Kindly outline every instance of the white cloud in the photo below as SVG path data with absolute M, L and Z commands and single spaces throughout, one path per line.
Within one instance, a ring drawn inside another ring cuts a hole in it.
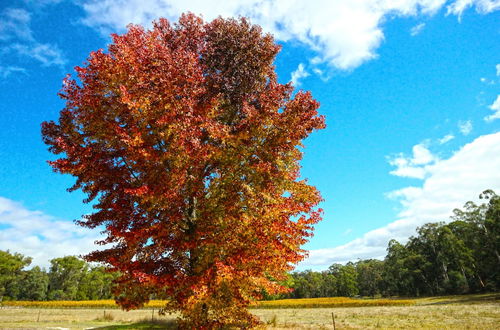
M 440 160 L 428 169 L 429 175 L 420 187 L 408 187 L 389 193 L 388 197 L 395 198 L 401 204 L 402 210 L 397 216 L 396 220 L 383 227 L 368 232 L 361 237 L 341 246 L 310 251 L 309 258 L 302 262 L 301 267 L 305 268 L 314 266 L 326 268 L 333 263 L 353 261 L 359 258 L 381 258 L 385 256 L 387 244 L 391 238 L 404 243 L 410 235 L 414 235 L 417 227 L 429 222 L 448 221 L 453 209 L 462 207 L 465 202 L 471 200 L 478 200 L 478 195 L 487 188 L 500 192 L 500 132 L 479 137 L 472 142 L 464 146 L 448 159 Z
M 481 77 L 480 80 L 482 83 L 490 85 L 494 85 L 495 83 L 495 81 L 484 77 Z
M 412 149 L 412 157 L 408 157 L 403 154 L 398 155 L 389 160 L 390 165 L 394 166 L 397 168 L 389 173 L 396 176 L 404 177 L 422 179 L 426 176 L 430 164 L 438 160 L 438 158 L 432 154 L 429 150 L 423 143 L 415 145 Z
M 30 45 L 15 44 L 11 46 L 11 49 L 16 51 L 19 54 L 28 57 L 32 58 L 38 61 L 44 66 L 49 66 L 53 65 L 57 66 L 61 66 L 65 64 L 65 60 L 57 46 L 48 44 L 35 43 Z
M 88 0 L 80 3 L 86 14 L 83 23 L 99 30 L 105 34 L 122 31 L 128 23 L 133 23 L 150 26 L 151 21 L 161 16 L 176 21 L 181 13 L 190 11 L 196 14 L 202 14 L 207 21 L 220 15 L 224 17 L 235 16 L 246 16 L 282 41 L 295 41 L 307 46 L 315 52 L 316 64 L 326 63 L 335 68 L 343 70 L 353 69 L 365 62 L 377 57 L 376 51 L 385 37 L 381 27 L 385 21 L 394 17 L 428 15 L 433 15 L 446 4 L 447 0 L 401 0 L 397 1 L 379 0 L 319 0 L 315 1 L 293 0 L 244 0 L 240 1 L 192 0 Z M 489 8 L 480 1 L 473 1 L 477 11 L 484 13 L 497 9 L 495 7 Z M 457 5 L 456 9 L 450 7 L 449 11 L 458 13 L 461 6 Z
M 454 139 L 455 137 L 455 136 L 451 134 L 448 134 L 442 138 L 438 140 L 439 144 L 444 144 Z
M 33 257 L 33 265 L 37 265 L 47 267 L 50 259 L 67 255 L 82 255 L 96 249 L 93 242 L 98 239 L 103 239 L 96 231 L 92 231 L 76 225 L 70 221 L 59 220 L 52 217 L 39 211 L 32 211 L 25 208 L 22 204 L 6 198 L 0 197 L 0 250 L 8 250 L 21 253 L 27 256 Z
M 472 131 L 473 127 L 472 123 L 469 119 L 468 121 L 461 121 L 458 123 L 458 127 L 461 133 L 465 136 L 467 136 Z
M 460 17 L 466 9 L 475 6 L 477 12 L 482 14 L 486 14 L 500 9 L 500 0 L 457 0 L 450 4 L 447 8 L 448 14 L 452 14 L 457 15 Z
M 500 76 L 500 64 L 497 64 L 496 67 L 496 75 L 499 76 Z
M 23 9 L 15 8 L 7 8 L 0 14 L 0 45 L 4 53 L 13 52 L 22 57 L 34 59 L 45 66 L 64 66 L 65 60 L 59 48 L 55 45 L 40 42 L 35 39 L 31 27 L 31 17 L 30 13 Z M 10 68 L 24 69 L 14 65 Z M 5 78 L 10 74 L 3 74 L 2 77 Z
M 424 28 L 425 27 L 425 23 L 421 23 L 411 28 L 410 32 L 411 36 L 415 36 L 419 34 Z
M 300 85 L 300 80 L 309 76 L 311 75 L 305 70 L 303 63 L 300 63 L 297 68 L 296 70 L 291 73 L 291 81 L 295 87 Z
M 26 10 L 17 8 L 8 8 L 3 11 L 1 16 L 0 25 L 0 41 L 6 41 L 14 39 L 19 39 L 32 41 L 33 37 L 32 32 L 29 25 L 31 18 L 30 14 Z
M 26 74 L 26 70 L 23 68 L 15 66 L 0 66 L 0 78 L 4 78 L 4 79 L 11 75 L 11 74 L 18 73 Z
M 492 121 L 496 119 L 500 119 L 500 95 L 498 95 L 495 101 L 489 107 L 494 113 L 484 118 L 487 121 Z

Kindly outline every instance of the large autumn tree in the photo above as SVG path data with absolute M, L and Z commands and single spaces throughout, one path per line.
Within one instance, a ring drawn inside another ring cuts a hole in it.
M 313 130 L 325 128 L 324 118 L 316 112 L 319 105 L 308 92 L 299 91 L 294 96 L 292 84 L 278 84 L 273 61 L 279 50 L 271 35 L 262 33 L 261 28 L 243 19 L 216 19 L 208 24 L 194 14 L 182 15 L 176 25 L 160 18 L 149 31 L 140 26 L 130 26 L 125 35 L 113 35 L 108 50 L 92 52 L 84 66 L 76 68 L 78 79 L 66 77 L 60 96 L 67 101 L 58 122 L 49 121 L 42 124 L 42 135 L 51 152 L 61 157 L 49 163 L 58 172 L 75 176 L 77 181 L 69 190 L 80 189 L 89 196 L 85 201 L 94 203 L 95 212 L 77 222 L 84 227 L 103 228 L 107 237 L 100 242 L 105 247 L 88 255 L 86 260 L 102 262 L 123 275 L 117 280 L 117 302 L 125 309 L 139 308 L 147 301 L 152 293 L 170 300 L 165 311 L 180 310 L 184 327 L 215 328 L 225 325 L 248 327 L 258 322 L 245 308 L 265 291 L 273 294 L 285 289 L 277 284 L 285 278 L 284 274 L 306 255 L 301 247 L 312 234 L 313 225 L 321 219 L 321 210 L 316 208 L 321 199 L 319 192 L 299 176 L 302 142 Z

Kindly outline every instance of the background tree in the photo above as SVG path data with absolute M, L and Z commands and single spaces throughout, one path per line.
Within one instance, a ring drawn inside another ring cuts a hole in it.
M 51 265 L 48 275 L 49 279 L 49 285 L 48 296 L 49 300 L 75 300 L 82 297 L 77 296 L 81 282 L 88 270 L 88 265 L 82 260 L 74 256 L 68 256 L 64 257 L 50 260 Z
M 371 296 L 373 297 L 382 293 L 382 289 L 384 285 L 383 280 L 383 272 L 384 262 L 379 260 L 373 259 L 366 260 L 361 260 L 355 263 L 355 267 L 357 275 L 357 280 L 359 291 L 360 296 Z
M 91 268 L 82 277 L 79 284 L 77 294 L 77 300 L 91 300 L 108 299 L 112 298 L 112 285 L 113 281 L 118 275 L 114 273 L 107 272 L 104 267 L 100 266 Z
M 71 190 L 82 189 L 88 196 L 86 203 L 97 199 L 94 212 L 78 223 L 89 228 L 103 226 L 108 236 L 101 243 L 110 245 L 89 255 L 87 260 L 103 262 L 122 275 L 117 281 L 117 302 L 125 309 L 141 307 L 152 293 L 170 298 L 166 310 L 180 310 L 188 327 L 250 326 L 257 323 L 256 318 L 246 311 L 246 306 L 265 291 L 271 294 L 285 290 L 279 283 L 305 254 L 301 247 L 312 234 L 313 224 L 320 220 L 321 211 L 315 208 L 321 200 L 319 192 L 300 178 L 301 143 L 313 130 L 325 127 L 324 118 L 317 113 L 318 104 L 309 93 L 300 91 L 292 97 L 293 85 L 277 83 L 273 61 L 279 49 L 270 35 L 263 35 L 260 28 L 245 21 L 219 18 L 207 24 L 194 15 L 183 15 L 175 26 L 161 18 L 149 32 L 138 26 L 131 26 L 125 35 L 115 35 L 107 51 L 92 52 L 85 66 L 76 68 L 79 82 L 70 78 L 65 79 L 61 97 L 67 101 L 58 122 L 45 122 L 42 126 L 43 139 L 53 153 L 61 155 L 59 159 L 50 163 L 56 171 L 74 175 L 77 179 Z
M 355 266 L 352 262 L 348 262 L 346 265 L 336 264 L 329 267 L 330 273 L 336 278 L 337 292 L 338 296 L 352 297 L 353 296 L 358 295 L 359 291 L 357 279 L 357 275 Z
M 21 254 L 17 253 L 11 254 L 8 250 L 4 251 L 0 250 L 0 301 L 4 299 L 17 299 L 20 291 L 20 282 L 22 278 L 23 274 L 23 268 L 29 265 L 32 259 Z
M 24 275 L 20 281 L 20 287 L 18 299 L 21 300 L 31 300 L 38 301 L 47 299 L 47 294 L 49 282 L 49 278 L 47 273 L 42 269 L 38 266 L 32 267 L 32 269 L 25 271 Z

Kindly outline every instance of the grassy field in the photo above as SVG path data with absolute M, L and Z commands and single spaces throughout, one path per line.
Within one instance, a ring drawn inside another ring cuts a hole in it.
M 335 308 L 332 304 L 326 308 L 321 306 L 321 300 L 308 299 L 307 301 L 317 308 L 306 308 L 305 300 L 294 304 L 295 308 L 286 308 L 292 303 L 287 300 L 272 302 L 281 308 L 256 308 L 251 311 L 268 324 L 262 328 L 277 329 L 333 329 L 332 312 L 334 316 L 337 329 L 368 329 L 372 328 L 391 329 L 412 328 L 417 329 L 500 329 L 500 294 L 453 296 L 413 299 L 411 305 L 401 306 L 370 306 L 346 307 L 339 304 Z M 115 308 L 32 308 L 7 306 L 0 309 L 0 329 L 96 329 L 175 329 L 175 315 L 159 316 L 154 308 L 125 312 Z M 335 298 L 338 302 L 342 298 Z
M 409 299 L 358 299 L 343 297 L 333 297 L 331 298 L 316 298 L 294 299 L 286 299 L 270 301 L 261 301 L 251 308 L 265 309 L 294 308 L 309 308 L 332 307 L 354 307 L 377 306 L 399 306 L 414 305 L 417 300 Z M 91 308 L 114 309 L 120 308 L 116 305 L 114 300 L 91 300 L 87 301 L 5 301 L 2 306 L 9 307 L 44 308 Z M 167 301 L 157 300 L 152 300 L 144 307 L 148 309 L 158 309 L 164 307 Z

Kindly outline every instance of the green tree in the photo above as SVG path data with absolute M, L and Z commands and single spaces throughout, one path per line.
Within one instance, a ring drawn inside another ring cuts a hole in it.
M 106 271 L 104 267 L 93 267 L 87 272 L 83 275 L 80 281 L 77 294 L 77 300 L 89 300 L 108 299 L 112 298 L 112 292 L 111 292 L 113 280 L 117 277 L 117 274 Z
M 77 294 L 79 289 L 79 285 L 88 270 L 88 266 L 86 262 L 74 256 L 66 256 L 61 258 L 55 258 L 50 261 L 51 265 L 49 273 L 49 287 L 48 298 L 51 300 L 74 300 L 78 298 Z
M 499 253 L 500 249 L 500 198 L 496 193 L 491 190 L 486 190 L 479 197 L 487 202 L 478 205 L 472 202 L 467 202 L 462 209 L 455 209 L 453 217 L 454 221 L 451 228 L 462 238 L 466 247 L 471 251 L 472 259 L 471 267 L 474 279 L 470 281 L 473 290 L 493 291 L 500 289 L 500 257 Z
M 481 196 L 481 197 L 489 200 L 486 213 L 485 212 L 484 228 L 486 239 L 487 239 L 486 244 L 488 250 L 493 257 L 489 258 L 491 262 L 486 266 L 489 270 L 492 284 L 491 290 L 496 290 L 500 289 L 500 212 L 500 196 L 496 195 L 493 191 L 487 189 Z
M 359 294 L 363 296 L 374 296 L 382 293 L 383 287 L 383 276 L 384 262 L 379 260 L 373 259 L 366 260 L 361 260 L 355 263 L 355 266 L 357 274 L 357 279 L 359 290 Z
M 336 279 L 337 291 L 337 295 L 340 296 L 351 297 L 357 295 L 359 292 L 356 269 L 354 264 L 352 262 L 348 262 L 346 265 L 336 264 L 329 267 L 330 272 Z
M 49 280 L 48 274 L 42 269 L 38 266 L 36 266 L 31 269 L 24 272 L 24 276 L 20 282 L 20 287 L 22 288 L 18 297 L 18 299 L 23 300 L 36 300 L 34 301 L 46 300 Z
M 20 290 L 20 282 L 22 278 L 23 274 L 23 268 L 30 265 L 32 259 L 30 257 L 26 257 L 21 254 L 17 253 L 11 254 L 9 250 L 5 251 L 0 250 L 0 301 L 3 299 L 16 299 L 19 294 Z

